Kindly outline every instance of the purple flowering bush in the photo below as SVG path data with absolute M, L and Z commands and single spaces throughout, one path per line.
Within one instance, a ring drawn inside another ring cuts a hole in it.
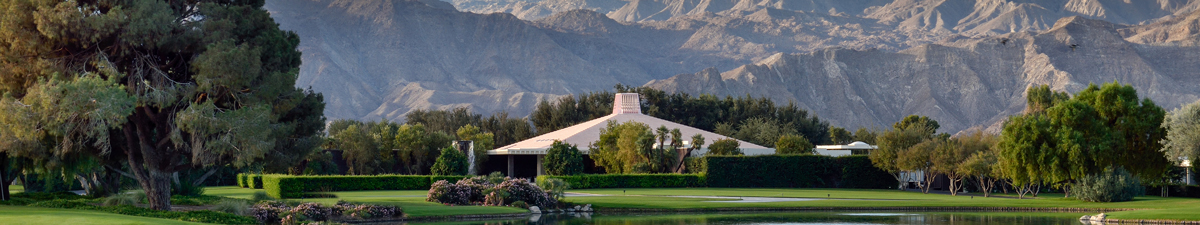
M 338 203 L 332 207 L 326 207 L 316 203 L 304 203 L 294 206 L 289 206 L 283 202 L 267 201 L 255 205 L 252 209 L 253 214 L 258 221 L 264 224 L 304 224 L 334 220 L 349 220 L 368 219 L 391 218 L 399 217 L 403 215 L 402 210 L 396 206 L 358 205 L 342 202 Z
M 438 181 L 433 184 L 427 196 L 427 201 L 451 205 L 470 205 L 503 206 L 510 205 L 514 202 L 521 201 L 544 208 L 552 208 L 557 205 L 557 201 L 538 186 L 527 179 L 505 177 L 501 179 L 490 179 L 484 176 L 478 176 L 460 180 L 453 184 L 444 180 Z M 499 183 L 492 183 L 499 180 Z

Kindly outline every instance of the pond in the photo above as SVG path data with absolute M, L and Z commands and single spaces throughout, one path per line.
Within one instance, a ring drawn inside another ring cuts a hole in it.
M 672 214 L 563 214 L 536 216 L 525 218 L 501 220 L 457 221 L 444 221 L 412 224 L 459 224 L 498 225 L 521 224 L 549 224 L 594 225 L 612 224 L 629 225 L 657 225 L 661 224 L 682 225 L 809 225 L 831 224 L 846 225 L 902 225 L 919 224 L 972 225 L 997 224 L 1082 224 L 1078 218 L 1089 213 L 1033 213 L 1023 212 L 1019 213 L 1007 212 L 780 212 L 776 213 L 710 213 L 706 214 L 696 213 Z

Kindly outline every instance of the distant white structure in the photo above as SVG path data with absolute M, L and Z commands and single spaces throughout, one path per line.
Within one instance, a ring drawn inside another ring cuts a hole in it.
M 555 140 L 578 146 L 583 154 L 589 154 L 588 147 L 591 143 L 598 141 L 600 136 L 600 130 L 605 127 L 609 121 L 620 123 L 632 121 L 648 125 L 652 130 L 662 126 L 672 129 L 679 129 L 684 139 L 684 147 L 690 147 L 690 137 L 699 134 L 704 137 L 706 146 L 692 152 L 692 156 L 702 155 L 708 151 L 707 145 L 719 139 L 733 139 L 725 136 L 643 114 L 640 109 L 640 96 L 636 93 L 619 93 L 615 96 L 612 114 L 515 143 L 492 150 L 487 151 L 488 155 L 506 155 L 509 174 L 513 174 L 515 164 L 513 156 L 537 156 L 537 174 L 541 176 L 544 172 L 541 161 Z M 745 155 L 757 155 L 774 154 L 775 149 L 765 147 L 740 140 L 737 140 L 740 148 Z
M 870 145 L 866 143 L 860 141 L 856 141 L 847 145 L 819 145 L 814 148 L 816 154 L 837 157 L 841 156 L 845 156 L 857 154 L 867 154 L 871 150 L 879 149 L 877 145 Z

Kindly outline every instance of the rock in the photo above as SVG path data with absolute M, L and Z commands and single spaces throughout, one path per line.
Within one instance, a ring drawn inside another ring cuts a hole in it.
M 1087 215 L 1084 215 L 1079 218 L 1080 221 L 1089 221 L 1091 220 L 1091 216 Z
M 529 206 L 530 213 L 537 214 L 541 214 L 542 212 L 538 206 L 531 206 L 530 208 Z
M 1102 221 L 1106 220 L 1107 215 L 1105 213 L 1101 213 L 1095 216 L 1092 216 L 1091 220 L 1092 219 L 1094 221 Z
M 564 211 L 571 212 L 572 212 L 572 213 L 577 211 L 577 209 L 575 208 L 569 208 Z
M 578 205 L 576 205 L 572 208 L 577 211 L 580 210 L 581 210 L 582 206 Z
M 591 207 L 591 204 L 587 204 L 580 209 L 584 212 L 591 212 L 593 211 Z

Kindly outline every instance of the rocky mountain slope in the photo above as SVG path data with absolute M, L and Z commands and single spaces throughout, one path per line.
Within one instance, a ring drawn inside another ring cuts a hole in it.
M 647 86 L 671 92 L 703 93 L 768 96 L 780 101 L 793 101 L 842 126 L 855 127 L 884 127 L 906 115 L 917 114 L 930 116 L 942 124 L 944 132 L 954 132 L 978 125 L 990 126 L 989 131 L 998 132 L 996 122 L 1021 111 L 1025 104 L 1024 89 L 1034 85 L 1050 84 L 1053 89 L 1078 92 L 1090 84 L 1116 81 L 1133 85 L 1141 96 L 1148 97 L 1167 109 L 1195 101 L 1200 95 L 1200 48 L 1138 44 L 1126 39 L 1119 30 L 1157 32 L 1180 24 L 1126 27 L 1108 22 L 1077 17 L 1062 18 L 1046 32 L 1020 32 L 985 38 L 959 38 L 911 48 L 897 52 L 830 49 L 804 54 L 779 54 L 753 64 L 722 72 L 712 69 L 649 82 Z M 1128 39 L 1143 40 L 1144 34 L 1127 33 Z
M 1108 0 L 1078 0 L 1046 1 L 1014 0 L 945 1 L 937 0 L 619 0 L 320 0 L 298 1 L 269 0 L 266 7 L 282 28 L 299 33 L 304 62 L 296 85 L 325 93 L 329 118 L 376 119 L 401 119 L 403 114 L 415 109 L 466 107 L 481 113 L 504 111 L 525 116 L 539 99 L 591 91 L 610 90 L 614 84 L 648 85 L 670 91 L 761 96 L 797 101 L 840 126 L 881 126 L 910 113 L 934 115 L 950 133 L 974 125 L 992 123 L 1024 105 L 1019 99 L 1026 85 L 1049 83 L 1061 90 L 1075 91 L 1090 82 L 1122 81 L 1132 83 L 1168 108 L 1196 99 L 1195 74 L 1197 18 L 1194 8 L 1200 0 L 1124 1 Z M 510 7 L 509 13 L 481 14 L 460 11 L 484 12 L 500 7 Z

